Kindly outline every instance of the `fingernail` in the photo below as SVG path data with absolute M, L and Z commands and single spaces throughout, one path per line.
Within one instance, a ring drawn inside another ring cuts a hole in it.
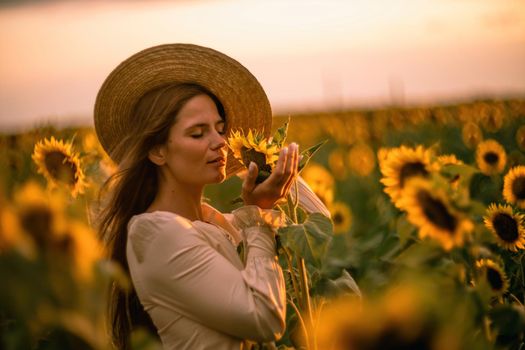
M 250 171 L 254 170 L 256 164 L 252 161 L 251 161 L 249 165 L 249 169 Z
M 286 154 L 287 154 L 288 150 L 288 147 L 284 147 L 283 149 L 283 153 Z

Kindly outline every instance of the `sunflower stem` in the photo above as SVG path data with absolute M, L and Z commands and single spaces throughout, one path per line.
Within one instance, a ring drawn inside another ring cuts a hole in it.
M 297 224 L 297 214 L 296 209 L 297 209 L 294 204 L 294 202 L 291 196 L 292 195 L 287 195 L 287 202 L 288 206 L 289 216 L 292 220 L 294 224 Z
M 309 329 L 313 329 L 313 322 L 312 313 L 311 302 L 309 294 L 308 279 L 307 272 L 304 259 L 296 253 L 296 260 L 298 265 L 300 278 L 302 297 L 303 310 L 304 310 L 308 323 Z M 315 344 L 310 344 L 309 348 L 314 349 L 316 348 Z
M 313 325 L 313 329 L 312 333 L 314 348 L 317 349 L 317 333 L 319 325 L 320 320 L 320 316 L 323 308 L 326 303 L 325 299 L 323 298 L 319 298 L 315 303 L 315 321 Z
M 294 271 L 292 257 L 290 251 L 287 247 L 283 247 L 283 250 L 285 254 L 285 257 L 287 261 L 289 267 L 291 280 L 295 295 L 296 300 L 300 303 L 301 303 L 302 302 L 301 295 L 298 284 L 297 278 Z M 303 306 L 300 304 L 301 309 Z
M 523 263 L 524 261 L 525 254 L 522 254 L 521 256 L 520 263 L 520 267 L 521 277 L 522 287 L 525 287 L 525 275 Z
M 293 203 L 293 210 L 295 214 L 296 218 L 297 216 L 297 210 L 299 202 L 298 186 L 297 181 L 294 180 L 293 187 L 294 185 L 294 193 L 295 197 Z
M 303 331 L 305 339 L 305 343 L 307 344 L 307 348 L 309 347 L 309 343 L 310 343 L 309 337 L 308 330 L 305 323 L 300 311 L 291 299 L 287 299 L 290 304 L 294 309 L 301 325 L 301 327 Z
M 487 340 L 491 343 L 493 342 L 493 339 L 492 334 L 490 328 L 490 319 L 486 316 L 484 316 L 483 319 L 483 329 Z
M 515 294 L 509 293 L 509 297 L 516 302 L 521 306 L 523 307 L 523 303 L 514 295 Z

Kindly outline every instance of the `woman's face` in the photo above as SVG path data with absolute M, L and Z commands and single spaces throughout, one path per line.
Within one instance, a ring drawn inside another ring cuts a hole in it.
M 191 98 L 177 114 L 176 121 L 171 127 L 166 144 L 162 146 L 160 151 L 163 155 L 164 165 L 169 175 L 178 183 L 190 185 L 202 185 L 221 182 L 225 179 L 226 174 L 225 170 L 227 153 L 225 138 L 225 123 L 219 114 L 215 103 L 209 96 L 202 94 Z

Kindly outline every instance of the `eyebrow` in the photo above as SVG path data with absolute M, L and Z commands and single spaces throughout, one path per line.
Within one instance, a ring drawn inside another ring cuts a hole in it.
M 186 129 L 190 129 L 200 127 L 205 127 L 209 125 L 206 123 L 198 123 L 196 124 L 191 125 Z M 216 121 L 215 125 L 220 124 L 225 124 L 225 120 L 221 119 L 220 119 Z

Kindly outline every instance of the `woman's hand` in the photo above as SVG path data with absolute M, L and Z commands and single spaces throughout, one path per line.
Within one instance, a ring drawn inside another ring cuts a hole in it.
M 241 196 L 244 201 L 245 205 L 256 205 L 263 209 L 269 209 L 273 207 L 277 201 L 286 196 L 297 174 L 299 161 L 298 146 L 296 143 L 292 143 L 287 147 L 282 148 L 277 162 L 270 176 L 264 181 L 257 185 L 255 184 L 258 172 L 258 166 L 253 162 L 250 163 L 247 175 L 243 182 Z

